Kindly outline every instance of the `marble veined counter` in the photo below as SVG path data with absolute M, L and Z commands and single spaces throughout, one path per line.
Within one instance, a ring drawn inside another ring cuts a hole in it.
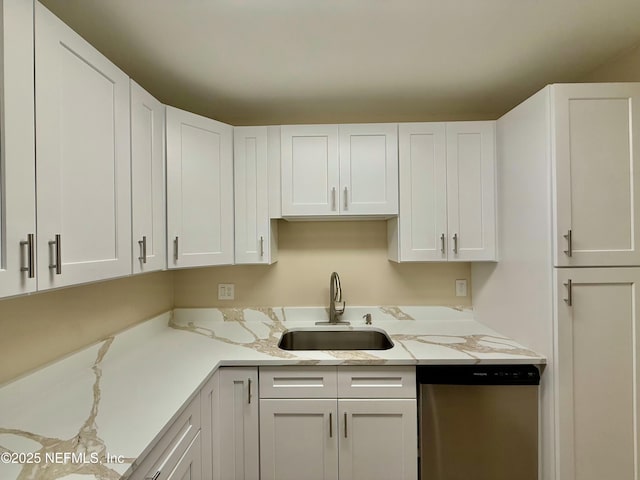
M 223 365 L 310 365 L 367 364 L 546 363 L 543 357 L 475 321 L 471 310 L 442 307 L 348 307 L 342 319 L 351 321 L 353 327 L 366 327 L 363 314 L 372 313 L 373 327 L 385 329 L 395 346 L 383 351 L 283 351 L 276 346 L 281 334 L 288 329 L 302 327 L 327 328 L 313 323 L 328 318 L 325 308 L 291 308 L 176 309 L 134 327 L 0 388 L 0 480 L 119 480 L 127 477 L 170 423 L 217 368 Z

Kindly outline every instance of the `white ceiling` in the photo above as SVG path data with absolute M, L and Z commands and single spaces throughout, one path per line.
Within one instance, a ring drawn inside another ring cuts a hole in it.
M 640 43 L 640 0 L 41 0 L 49 8 L 163 102 L 236 125 L 258 124 L 429 120 L 496 118 L 544 85 L 556 82 L 579 81 L 583 75 L 617 54 Z

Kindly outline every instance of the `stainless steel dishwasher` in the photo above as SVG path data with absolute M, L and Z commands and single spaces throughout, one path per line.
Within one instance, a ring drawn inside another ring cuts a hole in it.
M 539 370 L 533 365 L 450 365 L 446 366 L 417 366 L 417 377 L 419 392 L 420 470 L 420 480 L 538 480 L 538 393 L 540 377 Z

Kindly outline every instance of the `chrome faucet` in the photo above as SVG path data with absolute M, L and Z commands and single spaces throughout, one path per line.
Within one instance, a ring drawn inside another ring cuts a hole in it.
M 330 324 L 349 325 L 351 322 L 339 320 L 339 317 L 344 313 L 346 306 L 346 302 L 342 300 L 342 293 L 339 275 L 337 272 L 332 272 L 330 277 L 329 296 L 329 321 L 321 322 L 316 322 L 317 325 L 324 324 Z M 340 301 L 343 304 L 340 306 Z

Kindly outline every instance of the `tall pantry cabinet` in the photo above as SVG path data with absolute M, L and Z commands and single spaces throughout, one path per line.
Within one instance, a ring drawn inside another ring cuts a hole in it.
M 541 389 L 542 477 L 547 480 L 637 479 L 639 419 L 636 409 L 638 398 L 638 289 L 640 282 L 640 259 L 637 248 L 640 175 L 640 84 L 573 84 L 548 86 L 497 121 L 499 221 L 500 259 L 496 265 L 472 264 L 474 309 L 479 320 L 529 345 L 549 358 Z
M 35 198 L 34 98 L 33 33 L 33 2 L 20 0 L 4 0 L 0 2 L 2 40 L 0 44 L 2 63 L 0 74 L 1 87 L 0 136 L 0 250 L 0 297 L 36 291 L 35 265 L 35 235 L 36 231 Z

